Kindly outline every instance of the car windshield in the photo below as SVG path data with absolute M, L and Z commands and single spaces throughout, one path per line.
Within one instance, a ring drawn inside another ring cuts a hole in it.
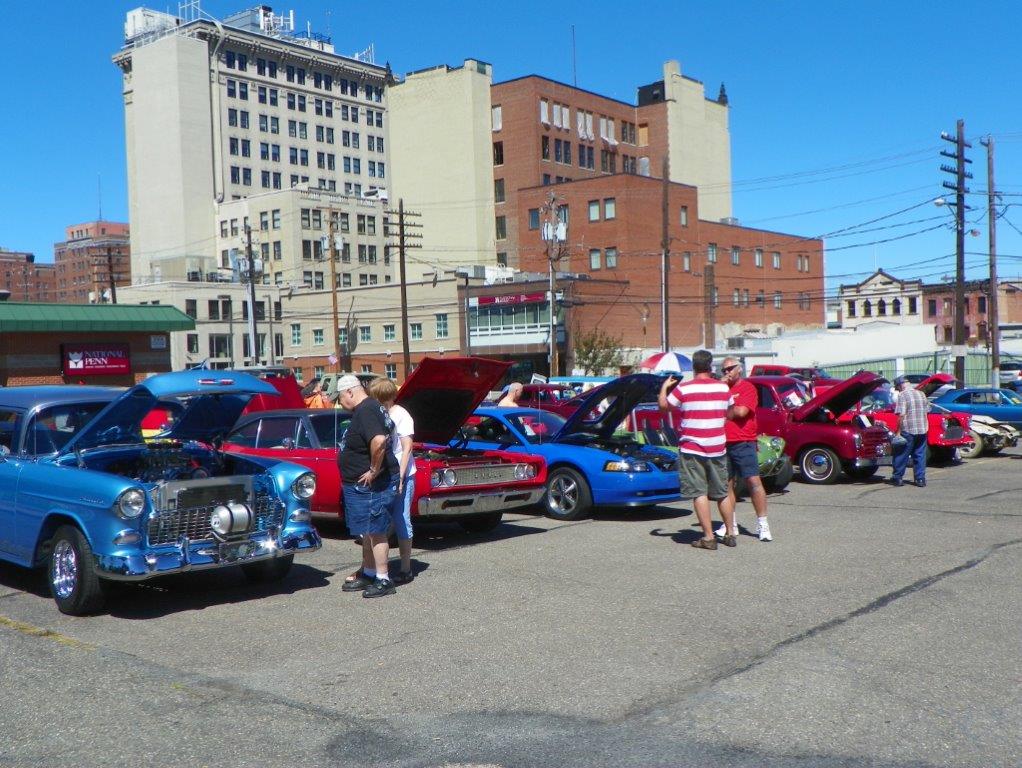
M 1017 394 L 1007 391 L 1002 390 L 1002 394 L 1005 400 L 1008 404 L 1015 405 L 1022 405 L 1022 399 Z
M 885 387 L 880 387 L 864 397 L 860 402 L 860 407 L 864 410 L 879 410 L 895 406 L 891 390 Z
M 550 438 L 561 430 L 566 420 L 558 415 L 545 411 L 538 411 L 534 413 L 516 413 L 506 417 L 509 423 L 522 435 L 526 438 L 529 443 L 535 444 Z
M 795 409 L 805 404 L 809 400 L 802 385 L 793 382 L 781 384 L 776 388 L 781 400 L 787 409 Z
M 107 402 L 62 404 L 40 410 L 33 419 L 26 434 L 25 451 L 31 455 L 43 455 L 59 451 L 87 424 L 101 411 L 107 406 Z M 141 433 L 138 434 L 134 442 L 141 442 Z
M 314 415 L 309 418 L 320 446 L 325 447 L 338 447 L 350 421 L 350 414 L 335 411 Z

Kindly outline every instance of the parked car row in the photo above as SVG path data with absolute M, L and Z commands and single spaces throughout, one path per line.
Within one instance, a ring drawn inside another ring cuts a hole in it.
M 352 414 L 341 409 L 303 409 L 294 379 L 267 370 L 260 378 L 237 371 L 194 370 L 155 376 L 130 389 L 79 386 L 0 389 L 0 558 L 26 567 L 46 567 L 53 597 L 60 611 L 77 616 L 100 609 L 110 581 L 136 581 L 194 570 L 240 566 L 250 580 L 280 580 L 289 572 L 295 555 L 321 547 L 312 514 L 343 515 L 337 452 Z M 602 506 L 640 507 L 679 499 L 674 413 L 661 414 L 655 403 L 663 375 L 640 373 L 613 379 L 577 396 L 557 385 L 535 386 L 535 404 L 565 408 L 479 406 L 510 364 L 481 358 L 425 359 L 408 378 L 396 397 L 416 423 L 414 513 L 421 520 L 453 521 L 470 531 L 487 531 L 499 524 L 504 512 L 541 504 L 550 517 L 573 521 Z M 865 371 L 812 393 L 804 380 L 785 375 L 750 376 L 758 394 L 759 468 L 769 490 L 784 489 L 796 472 L 806 483 L 832 483 L 842 476 L 866 479 L 891 462 L 892 400 L 883 377 Z M 968 457 L 1017 445 L 1022 421 L 1022 398 L 1008 390 L 970 388 L 939 393 L 930 407 L 930 449 L 955 450 Z M 947 376 L 920 382 L 920 388 L 948 385 Z

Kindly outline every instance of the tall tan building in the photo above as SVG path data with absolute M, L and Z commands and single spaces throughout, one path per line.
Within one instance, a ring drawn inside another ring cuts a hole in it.
M 388 98 L 389 70 L 374 63 L 371 49 L 354 56 L 338 55 L 329 37 L 296 30 L 293 16 L 278 15 L 265 5 L 216 20 L 197 13 L 188 19 L 142 8 L 127 13 L 124 48 L 113 58 L 123 73 L 133 285 L 121 291 L 126 301 L 171 301 L 185 311 L 188 291 L 176 286 L 195 283 L 195 294 L 225 296 L 215 317 L 203 317 L 198 340 L 175 335 L 173 360 L 178 367 L 208 357 L 221 368 L 277 359 L 275 333 L 257 323 L 267 290 L 280 302 L 283 324 L 326 328 L 322 357 L 312 345 L 296 344 L 288 364 L 311 374 L 333 350 L 333 291 L 339 292 L 338 305 L 359 314 L 364 300 L 381 309 L 380 291 L 364 298 L 362 289 L 379 288 L 386 294 L 387 309 L 398 315 L 397 266 L 387 249 L 388 188 L 391 174 Z M 256 285 L 256 344 L 251 344 L 248 317 L 250 273 Z M 338 257 L 331 270 L 329 258 L 332 231 Z M 291 297 L 307 297 L 290 318 Z M 398 342 L 412 329 L 395 329 Z

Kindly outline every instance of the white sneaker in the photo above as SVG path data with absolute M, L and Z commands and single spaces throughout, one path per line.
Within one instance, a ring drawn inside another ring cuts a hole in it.
M 720 537 L 724 537 L 727 533 L 726 524 L 722 523 L 715 531 L 716 536 Z
M 760 519 L 757 524 L 757 533 L 760 541 L 764 541 L 767 542 L 772 541 L 772 537 L 768 521 L 765 519 Z

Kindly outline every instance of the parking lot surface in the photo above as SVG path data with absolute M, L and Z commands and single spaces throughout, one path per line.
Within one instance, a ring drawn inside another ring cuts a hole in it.
M 0 564 L 0 765 L 353 766 L 902 766 L 1016 766 L 1020 764 L 1022 569 L 1022 449 L 956 466 L 930 469 L 927 488 L 872 482 L 814 488 L 797 482 L 770 498 L 771 544 L 743 534 L 736 549 L 698 551 L 687 545 L 700 534 L 687 502 L 643 511 L 613 510 L 574 524 L 514 513 L 492 534 L 471 536 L 450 525 L 417 531 L 418 578 L 391 597 L 371 601 L 340 590 L 344 576 L 357 566 L 359 552 L 335 521 L 322 521 L 323 549 L 299 561 L 284 584 L 255 587 L 233 572 L 199 574 L 115 590 L 106 614 L 77 620 L 57 613 L 41 575 Z M 752 528 L 751 506 L 739 507 L 739 523 Z

